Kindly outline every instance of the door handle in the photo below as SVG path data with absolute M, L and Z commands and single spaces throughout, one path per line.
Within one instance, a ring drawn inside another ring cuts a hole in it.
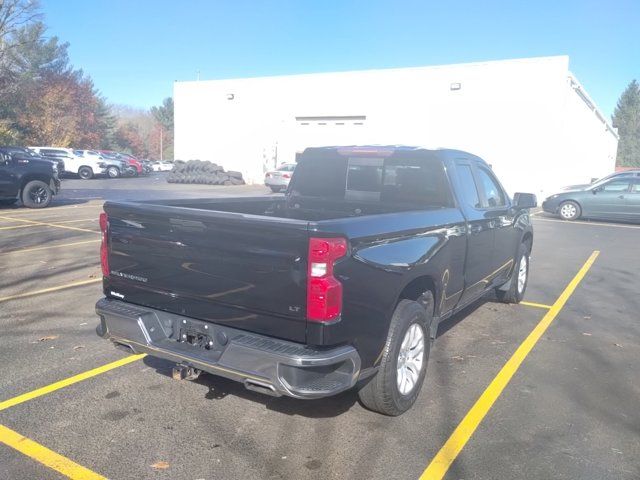
M 618 197 L 619 199 L 623 199 L 626 197 L 623 195 L 619 195 Z

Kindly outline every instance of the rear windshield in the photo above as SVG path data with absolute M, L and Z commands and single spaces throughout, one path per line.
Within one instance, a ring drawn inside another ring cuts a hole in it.
M 350 201 L 407 204 L 418 206 L 436 206 L 445 207 L 452 206 L 452 199 L 447 178 L 441 161 L 434 158 L 365 158 L 332 157 L 324 159 L 315 158 L 301 160 L 295 171 L 291 194 L 300 196 L 319 197 Z

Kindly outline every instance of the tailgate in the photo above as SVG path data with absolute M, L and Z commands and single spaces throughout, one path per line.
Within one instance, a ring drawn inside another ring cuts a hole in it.
M 107 203 L 104 208 L 109 217 L 109 265 L 111 274 L 105 282 L 105 294 L 129 302 L 238 328 L 304 343 L 306 332 L 306 260 L 308 253 L 308 223 L 303 221 L 186 208 L 139 204 Z

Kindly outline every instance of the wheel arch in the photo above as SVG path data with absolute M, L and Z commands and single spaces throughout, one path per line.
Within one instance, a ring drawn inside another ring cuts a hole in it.
M 406 284 L 399 294 L 395 304 L 396 306 L 402 300 L 410 300 L 417 301 L 425 292 L 431 292 L 434 298 L 434 311 L 431 313 L 435 316 L 437 314 L 436 307 L 438 304 L 439 290 L 433 277 L 429 275 L 423 275 L 413 279 Z
M 24 176 L 21 180 L 19 191 L 19 195 L 21 195 L 23 191 L 25 186 L 30 182 L 36 180 L 42 181 L 48 185 L 50 185 L 51 179 L 52 178 L 44 174 L 31 173 Z

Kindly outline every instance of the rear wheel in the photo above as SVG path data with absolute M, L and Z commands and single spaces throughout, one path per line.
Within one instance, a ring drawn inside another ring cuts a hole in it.
M 23 189 L 22 194 L 22 203 L 29 208 L 46 208 L 51 202 L 53 197 L 53 193 L 49 185 L 44 182 L 38 180 L 34 180 L 27 183 Z
M 519 303 L 524 297 L 528 281 L 530 257 L 530 249 L 528 245 L 524 243 L 520 245 L 514 270 L 510 281 L 506 290 L 500 289 L 496 289 L 496 296 L 501 302 L 508 303 Z
M 90 167 L 84 166 L 79 168 L 78 174 L 81 179 L 85 179 L 85 180 L 93 178 L 94 174 L 92 168 Z
M 366 408 L 386 415 L 397 416 L 408 410 L 415 402 L 419 394 L 425 377 L 431 342 L 430 337 L 430 328 L 433 312 L 433 295 L 428 291 L 427 309 L 420 303 L 410 300 L 401 300 L 395 310 L 392 318 L 388 336 L 384 349 L 378 372 L 359 392 L 359 397 L 362 403 Z
M 569 220 L 569 221 L 578 219 L 581 215 L 581 209 L 579 204 L 573 201 L 566 201 L 561 204 L 559 208 L 559 214 L 561 218 L 565 220 Z
M 120 171 L 117 167 L 113 166 L 109 166 L 107 170 L 107 175 L 111 178 L 118 178 L 120 175 Z

